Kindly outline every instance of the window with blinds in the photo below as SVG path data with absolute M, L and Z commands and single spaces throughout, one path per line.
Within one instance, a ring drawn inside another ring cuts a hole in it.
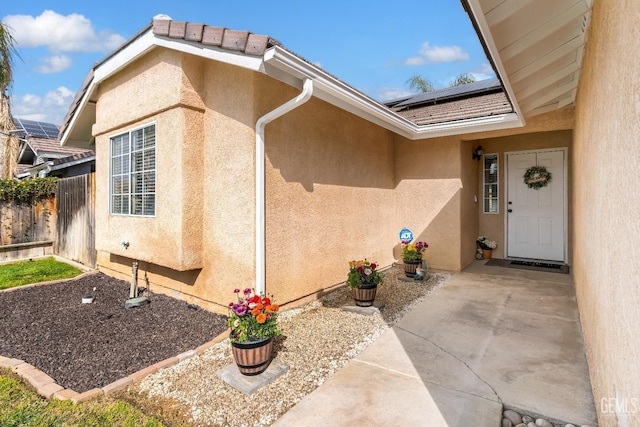
M 498 154 L 488 154 L 483 156 L 483 187 L 484 195 L 483 199 L 484 209 L 484 213 L 492 213 L 496 214 L 499 212 L 498 205 L 499 200 L 498 195 L 498 187 L 499 183 L 498 178 Z
M 110 210 L 111 214 L 146 216 L 155 216 L 156 171 L 155 156 L 155 123 L 111 138 L 110 143 Z

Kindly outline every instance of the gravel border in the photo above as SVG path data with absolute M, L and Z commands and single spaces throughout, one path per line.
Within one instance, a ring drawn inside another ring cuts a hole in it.
M 393 267 L 383 272 L 384 283 L 377 288 L 376 304 L 385 304 L 380 312 L 367 316 L 342 310 L 342 305 L 354 305 L 350 291 L 347 287 L 339 288 L 322 298 L 300 308 L 284 311 L 279 315 L 279 322 L 284 334 L 274 345 L 275 358 L 291 366 L 289 371 L 273 383 L 267 385 L 250 396 L 244 395 L 216 377 L 217 371 L 233 362 L 229 341 L 225 340 L 199 355 L 151 375 L 129 388 L 129 396 L 137 396 L 137 400 L 150 400 L 156 408 L 163 407 L 163 402 L 167 402 L 166 406 L 190 415 L 188 422 L 198 425 L 233 426 L 266 426 L 272 423 L 354 357 L 405 315 L 414 305 L 425 298 L 451 276 L 444 273 L 430 273 L 424 282 L 398 280 L 405 275 L 399 267 Z

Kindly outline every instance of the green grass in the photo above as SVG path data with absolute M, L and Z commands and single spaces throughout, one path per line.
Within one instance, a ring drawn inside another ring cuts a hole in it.
M 163 427 L 162 423 L 156 418 L 147 416 L 138 409 L 123 400 L 108 398 L 101 398 L 78 404 L 74 404 L 69 401 L 47 400 L 38 395 L 31 387 L 8 369 L 0 369 L 0 426 L 7 427 L 45 427 L 70 426 L 84 427 L 117 426 L 130 426 Z
M 80 274 L 80 270 L 68 264 L 56 260 L 51 257 L 49 258 L 39 259 L 31 261 L 22 261 L 10 264 L 0 265 L 0 290 L 28 284 L 60 279 L 65 279 L 74 277 Z

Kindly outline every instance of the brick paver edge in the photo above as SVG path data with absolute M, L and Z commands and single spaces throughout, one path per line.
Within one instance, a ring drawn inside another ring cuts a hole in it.
M 136 382 L 158 371 L 175 365 L 196 355 L 200 355 L 213 346 L 221 342 L 228 337 L 231 329 L 228 329 L 210 341 L 194 349 L 183 352 L 176 356 L 170 357 L 115 381 L 100 388 L 96 388 L 80 393 L 60 386 L 49 376 L 35 367 L 19 359 L 11 358 L 0 355 L 0 367 L 9 368 L 36 388 L 37 393 L 48 399 L 69 400 L 76 404 L 87 401 L 100 396 L 108 395 L 126 388 Z

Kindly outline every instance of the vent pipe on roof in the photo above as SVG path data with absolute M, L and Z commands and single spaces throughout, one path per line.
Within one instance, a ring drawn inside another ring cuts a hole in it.
M 313 83 L 311 79 L 307 78 L 304 82 L 302 91 L 298 96 L 264 115 L 257 120 L 256 125 L 256 201 L 255 199 L 256 210 L 256 294 L 261 295 L 266 295 L 266 287 L 265 283 L 266 271 L 266 252 L 265 207 L 265 139 L 264 141 L 265 128 L 267 124 L 303 104 L 309 100 L 313 93 Z

